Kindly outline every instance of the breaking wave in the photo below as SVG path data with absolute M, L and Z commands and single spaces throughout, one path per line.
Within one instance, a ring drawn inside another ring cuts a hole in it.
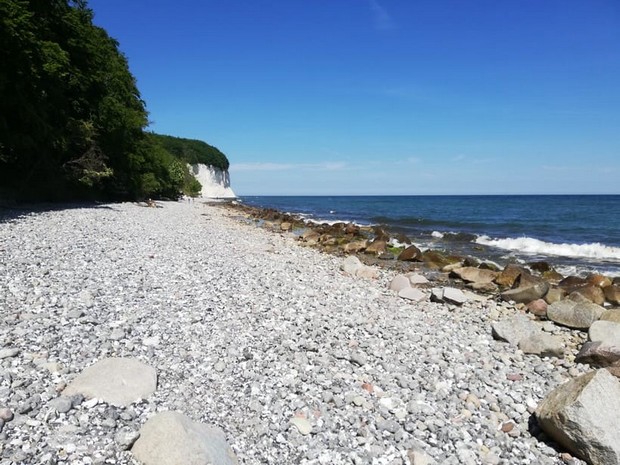
M 620 260 L 620 247 L 607 246 L 599 243 L 577 244 L 570 244 L 566 243 L 560 244 L 547 242 L 532 238 L 525 237 L 519 238 L 493 239 L 487 236 L 480 236 L 474 241 L 478 244 L 529 254 L 536 254 L 551 255 L 565 257 L 575 257 L 602 260 Z

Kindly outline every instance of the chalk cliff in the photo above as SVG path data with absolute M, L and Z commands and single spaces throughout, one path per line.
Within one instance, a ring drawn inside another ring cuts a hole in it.
M 237 198 L 230 185 L 230 176 L 228 171 L 208 165 L 200 164 L 190 165 L 190 171 L 202 185 L 201 197 L 206 198 Z

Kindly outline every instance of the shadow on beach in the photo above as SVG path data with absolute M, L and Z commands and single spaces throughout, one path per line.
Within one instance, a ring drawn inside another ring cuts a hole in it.
M 0 223 L 10 222 L 19 218 L 32 215 L 53 211 L 58 211 L 76 209 L 106 209 L 113 210 L 114 208 L 109 203 L 93 202 L 79 202 L 57 203 L 46 202 L 40 203 L 4 203 L 0 201 Z

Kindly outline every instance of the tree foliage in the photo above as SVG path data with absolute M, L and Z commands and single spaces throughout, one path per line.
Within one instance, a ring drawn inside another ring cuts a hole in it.
M 177 152 L 178 144 L 163 144 L 168 139 L 155 137 L 145 131 L 148 114 L 124 55 L 119 51 L 118 44 L 105 30 L 92 24 L 93 15 L 85 0 L 0 0 L 0 166 L 0 196 L 4 194 L 25 198 L 56 200 L 71 198 L 113 198 L 126 199 L 158 196 L 175 197 L 188 186 L 186 161 L 205 154 L 203 145 L 212 148 L 217 165 L 229 167 L 226 157 L 217 150 L 199 141 L 186 141 L 181 146 L 192 147 Z
M 218 149 L 202 141 L 198 140 L 182 138 L 166 135 L 162 135 L 153 133 L 152 136 L 158 143 L 175 156 L 183 160 L 190 165 L 195 164 L 201 164 L 210 165 L 226 171 L 229 167 L 229 162 L 226 156 Z

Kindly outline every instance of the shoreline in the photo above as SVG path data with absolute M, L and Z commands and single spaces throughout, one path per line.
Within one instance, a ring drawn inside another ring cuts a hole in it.
M 137 433 L 156 412 L 173 410 L 222 429 L 240 464 L 297 463 L 305 465 L 363 463 L 410 465 L 416 456 L 443 464 L 474 463 L 564 463 L 559 452 L 532 421 L 535 406 L 555 387 L 590 370 L 588 366 L 573 362 L 584 333 L 541 322 L 548 333 L 564 341 L 564 358 L 529 355 L 512 345 L 492 338 L 491 325 L 520 313 L 511 303 L 491 298 L 471 299 L 459 306 L 431 301 L 410 302 L 388 289 L 398 271 L 373 267 L 374 279 L 343 273 L 343 258 L 302 246 L 287 231 L 274 234 L 218 204 L 158 202 L 162 208 L 149 208 L 129 203 L 43 212 L 0 222 L 0 275 L 4 284 L 4 320 L 0 330 L 4 358 L 0 358 L 0 410 L 7 407 L 15 416 L 2 424 L 3 458 L 29 464 L 48 456 L 66 462 L 137 464 L 120 433 Z M 143 399 L 121 409 L 103 401 L 80 400 L 59 411 L 63 390 L 93 363 L 107 357 L 132 357 L 157 369 L 157 389 Z

